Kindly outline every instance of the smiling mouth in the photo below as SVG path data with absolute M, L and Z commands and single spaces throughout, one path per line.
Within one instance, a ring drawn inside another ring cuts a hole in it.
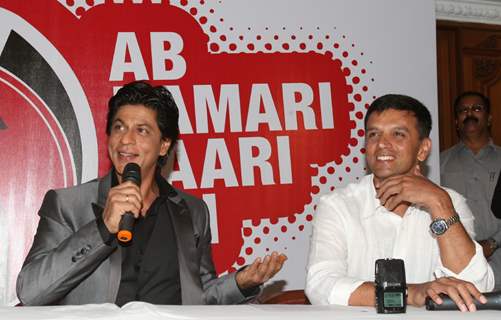
M 377 156 L 376 160 L 377 159 L 379 161 L 389 161 L 394 160 L 394 157 L 392 156 L 387 155 L 383 155 L 381 156 Z
M 138 156 L 138 154 L 125 152 L 118 152 L 119 157 L 124 158 L 130 158 Z

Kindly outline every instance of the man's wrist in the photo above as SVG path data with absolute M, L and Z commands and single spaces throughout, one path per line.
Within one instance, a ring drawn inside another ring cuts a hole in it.
M 241 273 L 247 266 L 248 265 L 244 265 L 237 270 L 235 275 L 235 279 L 237 286 L 240 290 L 246 290 L 249 288 L 254 288 L 255 286 L 251 284 L 248 280 L 244 279 L 244 277 L 243 273 Z
M 255 285 L 253 286 L 248 284 L 240 283 L 238 281 L 243 282 L 239 279 L 241 279 L 241 274 L 240 274 L 246 266 L 245 266 L 236 271 L 235 278 L 236 283 L 237 287 L 244 297 L 249 297 L 255 295 L 259 293 L 260 287 L 260 285 Z
M 449 194 L 446 190 L 440 188 L 441 192 L 437 192 L 437 197 L 433 203 L 428 207 L 430 211 L 429 212 L 432 219 L 441 218 L 447 219 L 448 217 L 453 216 L 456 212 Z
M 414 296 L 416 289 L 416 285 L 414 284 L 408 284 L 407 287 L 407 304 L 410 305 L 414 305 Z
M 431 282 L 424 282 L 426 283 L 412 284 L 408 284 L 407 287 L 407 304 L 410 305 L 420 307 L 424 305 L 424 300 L 425 302 L 426 294 L 424 290 L 423 292 L 424 287 L 428 285 Z

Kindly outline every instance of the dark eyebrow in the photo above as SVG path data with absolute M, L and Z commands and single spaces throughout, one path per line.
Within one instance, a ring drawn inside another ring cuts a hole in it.
M 146 127 L 151 129 L 152 128 L 154 127 L 147 123 L 140 123 L 135 125 L 137 127 Z M 118 123 L 116 122 L 123 123 L 123 121 L 119 118 L 115 118 L 117 119 L 114 119 L 112 123 Z
M 409 132 L 409 129 L 406 127 L 395 127 L 391 129 L 394 130 L 399 130 L 407 132 Z M 381 131 L 381 129 L 377 127 L 370 127 L 366 130 L 367 132 L 374 131 Z
M 147 123 L 143 123 L 141 124 L 137 124 L 138 127 L 146 127 L 151 128 L 153 127 L 149 124 Z
M 397 127 L 395 128 L 393 129 L 395 130 L 402 131 L 406 131 L 404 132 L 409 133 L 409 129 L 406 127 Z

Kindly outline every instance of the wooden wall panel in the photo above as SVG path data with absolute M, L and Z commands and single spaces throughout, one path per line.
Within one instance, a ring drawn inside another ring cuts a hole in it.
M 457 141 L 455 126 L 449 125 L 454 122 L 454 115 L 451 107 L 457 92 L 457 81 L 456 42 L 456 34 L 454 30 L 445 29 L 437 30 L 437 65 L 438 83 L 439 127 L 439 139 L 440 147 L 454 145 Z

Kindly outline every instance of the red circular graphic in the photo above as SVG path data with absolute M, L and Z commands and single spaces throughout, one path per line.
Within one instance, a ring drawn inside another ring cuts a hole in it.
M 244 228 L 243 231 L 244 236 L 247 237 L 251 236 L 252 232 L 252 229 L 250 228 Z

